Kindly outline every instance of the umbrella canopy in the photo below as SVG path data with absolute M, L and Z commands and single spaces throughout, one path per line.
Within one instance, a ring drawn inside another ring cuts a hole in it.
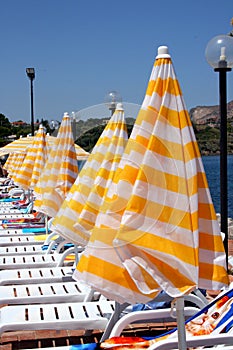
M 114 176 L 128 139 L 126 123 L 124 117 L 124 111 L 121 104 L 118 104 L 115 112 L 107 124 L 93 149 L 91 154 L 82 169 L 69 194 L 63 204 L 57 215 L 54 219 L 52 227 L 64 237 L 76 244 L 84 245 L 88 242 L 91 230 L 95 224 L 97 214 L 106 192 L 112 181 Z
M 47 148 L 45 128 L 41 125 L 33 141 L 32 146 L 27 149 L 27 153 L 22 165 L 22 166 L 17 175 L 14 175 L 14 180 L 15 184 L 16 184 L 24 189 L 33 189 L 38 180 L 40 174 L 44 166 L 45 162 L 47 158 Z
M 14 166 L 15 158 L 17 157 L 17 153 L 13 153 L 13 151 L 8 157 L 6 162 L 5 163 L 3 167 L 6 171 L 7 170 L 9 176 L 11 176 L 14 171 Z
M 14 180 L 14 177 L 17 176 L 17 175 L 20 170 L 24 160 L 26 156 L 26 151 L 23 152 L 17 153 L 18 152 L 12 153 L 10 154 L 7 160 L 7 162 L 9 158 L 10 158 L 10 162 L 8 172 L 9 176 Z M 6 165 L 5 163 L 6 167 L 6 171 L 8 166 L 7 163 Z M 11 156 L 12 154 L 13 158 L 10 157 Z
M 60 126 L 55 144 L 50 152 L 46 163 L 37 185 L 34 190 L 35 195 L 37 200 L 35 201 L 34 206 L 40 211 L 52 217 L 54 217 L 58 211 L 67 194 L 78 175 L 78 169 L 76 153 L 72 131 L 71 124 L 71 120 L 68 114 L 65 113 Z
M 17 153 L 24 152 L 29 148 L 31 147 L 34 141 L 36 136 L 30 136 L 26 137 L 21 137 L 17 140 L 13 141 L 5 146 L 0 148 L 0 156 L 17 152 Z M 89 157 L 89 152 L 86 151 L 79 146 L 75 144 L 76 155 L 78 160 L 85 160 Z M 57 139 L 56 137 L 48 135 L 46 135 L 46 139 L 48 152 L 49 152 L 55 143 Z
M 33 141 L 35 137 L 31 137 L 27 136 L 29 137 L 20 137 L 20 138 L 16 140 L 11 142 L 5 146 L 0 148 L 0 156 L 16 152 L 21 152 L 26 150 L 30 147 L 32 146 Z
M 86 161 L 88 158 L 90 153 L 86 151 L 78 145 L 76 144 L 74 145 L 75 147 L 75 149 L 77 160 L 81 160 L 79 161 L 83 160 Z
M 119 167 L 120 171 L 115 184 L 110 187 L 108 197 L 100 211 L 88 245 L 77 266 L 74 277 L 82 280 L 108 297 L 120 302 L 126 301 L 133 303 L 151 299 L 152 293 L 156 294 L 162 290 L 173 297 L 178 297 L 190 292 L 197 287 L 205 289 L 217 290 L 228 284 L 224 247 L 209 190 L 201 158 L 189 116 L 184 103 L 180 87 L 175 74 L 171 59 L 166 47 L 161 47 L 153 67 L 146 94 Z M 129 291 L 130 281 L 134 288 Z

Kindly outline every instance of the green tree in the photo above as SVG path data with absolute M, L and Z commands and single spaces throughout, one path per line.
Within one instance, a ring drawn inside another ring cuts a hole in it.
M 8 143 L 7 142 L 6 140 L 7 136 L 11 135 L 12 133 L 12 126 L 10 122 L 7 117 L 3 114 L 0 114 L 0 147 L 1 147 Z
M 7 117 L 4 116 L 6 115 L 0 114 L 0 127 L 4 127 L 9 129 L 11 132 L 11 124 Z M 9 135 L 11 133 L 10 131 Z

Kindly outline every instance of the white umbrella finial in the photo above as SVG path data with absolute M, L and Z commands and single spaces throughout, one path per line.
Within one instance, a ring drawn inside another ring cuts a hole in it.
M 157 54 L 156 59 L 163 58 L 169 58 L 171 57 L 169 53 L 168 52 L 168 47 L 166 46 L 162 46 L 158 47 L 158 56 Z
M 117 111 L 124 111 L 123 104 L 121 103 L 117 103 L 116 108 Z

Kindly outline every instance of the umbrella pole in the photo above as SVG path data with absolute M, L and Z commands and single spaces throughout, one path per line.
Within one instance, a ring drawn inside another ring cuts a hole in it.
M 187 350 L 186 339 L 185 323 L 184 310 L 184 298 L 183 296 L 176 298 L 176 305 L 177 319 L 178 337 L 179 350 Z
M 48 216 L 46 213 L 45 218 L 45 223 L 46 231 L 46 235 L 48 235 Z
M 33 203 L 34 205 L 33 198 L 33 190 L 31 189 L 29 189 L 30 196 L 30 200 L 32 204 L 32 209 L 31 210 L 33 214 Z
M 75 264 L 77 267 L 77 265 L 79 261 L 79 252 L 78 247 L 75 243 L 74 247 L 75 257 Z

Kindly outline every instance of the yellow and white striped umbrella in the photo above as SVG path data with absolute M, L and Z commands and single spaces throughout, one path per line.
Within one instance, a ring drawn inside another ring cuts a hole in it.
M 70 192 L 57 215 L 54 219 L 52 227 L 64 237 L 76 244 L 84 245 L 88 242 L 90 235 L 90 230 L 93 228 L 99 208 L 101 205 L 106 192 L 111 183 L 114 176 L 128 139 L 127 130 L 122 105 L 118 104 L 115 112 L 109 121 L 92 151 L 92 152 L 82 169 Z
M 65 112 L 57 136 L 57 140 L 49 154 L 48 159 L 46 163 L 37 185 L 34 189 L 36 200 L 34 204 L 35 208 L 49 216 L 54 217 L 60 208 L 62 203 L 78 175 L 78 169 L 76 152 L 74 142 L 71 125 L 71 120 L 68 114 Z
M 26 156 L 26 151 L 18 153 L 17 152 L 13 153 L 14 157 L 12 160 L 10 173 L 9 173 L 12 179 L 14 180 L 14 177 L 16 177 L 21 168 L 22 165 Z
M 34 141 L 36 136 L 30 136 L 26 137 L 21 137 L 17 140 L 13 141 L 0 149 L 0 156 L 17 152 L 18 153 L 24 152 L 28 150 L 27 149 L 31 147 Z M 79 146 L 79 145 L 75 144 L 76 155 L 78 160 L 85 160 L 89 157 L 89 152 L 86 151 Z M 57 137 L 46 135 L 46 138 L 48 153 L 52 148 L 56 141 L 57 143 Z
M 34 137 L 30 136 L 26 137 L 21 137 L 18 139 L 11 142 L 5 146 L 0 148 L 0 156 L 16 152 L 20 152 L 25 151 L 30 147 L 31 147 L 34 140 Z
M 75 144 L 75 148 L 77 160 L 81 160 L 79 161 L 84 160 L 85 162 L 88 158 L 90 154 L 90 153 L 86 151 L 82 148 L 79 145 Z
M 14 162 L 17 154 L 12 152 L 13 153 L 10 153 L 3 167 L 8 172 L 8 176 L 11 177 L 14 172 Z
M 110 187 L 107 200 L 102 207 L 88 245 L 77 266 L 74 277 L 85 282 L 108 297 L 120 302 L 127 301 L 131 303 L 148 301 L 154 295 L 163 290 L 172 297 L 178 297 L 190 292 L 197 287 L 205 289 L 217 290 L 228 284 L 228 276 L 226 270 L 226 258 L 219 228 L 209 190 L 201 158 L 189 116 L 184 103 L 182 93 L 174 71 L 171 59 L 166 47 L 160 47 L 158 55 L 154 64 L 145 97 L 119 167 L 120 171 L 115 186 Z
M 35 137 L 31 147 L 27 148 L 27 153 L 21 168 L 17 174 L 14 178 L 14 181 L 16 184 L 24 189 L 33 189 L 38 180 L 41 172 L 47 159 L 47 148 L 45 128 L 41 125 L 38 130 Z

